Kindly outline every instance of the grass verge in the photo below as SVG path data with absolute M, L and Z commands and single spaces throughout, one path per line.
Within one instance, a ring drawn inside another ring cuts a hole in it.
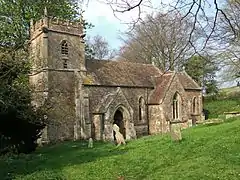
M 140 180 L 145 179 L 154 180 L 165 179 L 163 180 L 174 179 L 182 180 L 207 179 L 240 179 L 240 130 L 240 119 L 235 118 L 222 124 L 214 125 L 202 125 L 190 128 L 183 131 L 183 140 L 180 142 L 172 142 L 168 135 L 161 136 L 161 135 L 143 137 L 137 140 L 131 141 L 124 147 L 116 148 L 112 143 L 94 142 L 94 149 L 89 149 L 86 142 L 66 142 L 51 146 L 38 149 L 35 153 L 28 155 L 22 155 L 19 157 L 1 157 L 0 162 L 0 180 L 9 179 L 40 180 L 50 179 L 75 180 L 100 180 L 117 179 L 122 176 L 127 180 Z

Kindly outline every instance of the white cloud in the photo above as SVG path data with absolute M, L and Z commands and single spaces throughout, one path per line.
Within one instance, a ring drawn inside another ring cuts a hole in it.
M 107 5 L 103 3 L 101 3 L 97 1 L 90 1 L 82 7 L 85 11 L 84 15 L 89 21 L 93 22 L 97 22 L 99 16 L 100 17 L 107 17 L 105 18 L 109 21 L 114 21 L 115 17 L 114 17 L 112 12 L 110 6 Z
M 137 8 L 125 13 L 118 13 L 114 15 L 113 11 L 110 6 L 104 3 L 97 0 L 88 0 L 90 1 L 86 4 L 82 5 L 83 10 L 85 10 L 84 16 L 87 21 L 91 23 L 95 26 L 92 30 L 88 31 L 88 33 L 91 36 L 97 35 L 97 34 L 102 36 L 110 42 L 110 44 L 113 48 L 117 48 L 121 45 L 121 41 L 118 39 L 119 35 L 119 31 L 124 31 L 128 29 L 127 23 L 129 23 L 137 19 L 139 14 L 139 12 Z M 161 1 L 157 0 L 152 0 L 150 1 L 145 1 L 145 6 L 141 6 L 141 17 L 143 17 L 147 14 L 153 12 L 159 5 Z M 164 3 L 168 3 L 172 1 L 173 0 L 165 0 Z

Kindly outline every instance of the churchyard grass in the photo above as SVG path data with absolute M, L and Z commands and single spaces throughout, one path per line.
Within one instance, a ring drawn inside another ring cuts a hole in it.
M 5 156 L 0 158 L 0 179 L 37 180 L 53 179 L 64 180 L 82 180 L 114 180 L 123 177 L 127 180 L 141 180 L 145 179 L 152 180 L 157 180 L 161 179 L 166 180 L 170 180 L 219 179 L 228 179 L 235 180 L 240 179 L 240 118 L 235 118 L 221 124 L 215 125 L 201 125 L 184 130 L 182 134 L 183 140 L 179 142 L 173 142 L 168 134 L 164 135 L 147 136 L 139 139 L 128 142 L 126 146 L 121 146 L 117 148 L 113 143 L 94 142 L 93 148 L 88 148 L 88 143 L 83 141 L 71 142 L 65 142 L 40 148 L 34 153 L 29 155 L 11 156 Z
M 217 118 L 222 115 L 226 112 L 240 111 L 240 88 L 238 87 L 234 87 L 230 88 L 225 88 L 220 90 L 218 95 L 213 96 L 209 96 L 205 98 L 204 99 L 204 109 L 207 109 L 209 112 L 209 118 Z
M 217 118 L 220 116 L 218 115 L 223 115 L 224 113 L 225 112 L 240 111 L 240 96 L 239 99 L 223 99 L 207 101 L 204 106 L 205 109 L 209 110 L 209 118 Z

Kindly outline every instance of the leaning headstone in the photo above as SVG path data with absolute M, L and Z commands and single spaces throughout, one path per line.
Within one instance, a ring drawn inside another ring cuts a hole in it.
M 171 126 L 170 129 L 171 137 L 173 141 L 181 141 L 182 139 L 181 131 L 181 127 L 180 123 L 173 123 L 169 126 Z
M 113 131 L 118 132 L 119 132 L 120 128 L 117 126 L 119 125 L 113 124 Z
M 126 144 L 123 136 L 119 131 L 119 127 L 115 124 L 113 126 L 113 130 L 115 133 L 115 137 L 117 142 L 117 146 L 121 146 L 119 145 L 123 144 L 125 145 Z
M 93 140 L 94 139 L 90 138 L 89 137 L 88 148 L 93 148 Z

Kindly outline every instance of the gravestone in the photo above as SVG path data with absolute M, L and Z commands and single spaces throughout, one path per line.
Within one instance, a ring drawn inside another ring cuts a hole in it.
M 126 144 L 123 136 L 119 131 L 121 129 L 115 124 L 113 124 L 113 130 L 115 133 L 115 137 L 117 142 L 117 146 L 121 146 L 119 145 L 123 144 L 125 145 Z
M 181 124 L 179 123 L 171 123 L 170 125 L 170 129 L 171 137 L 173 141 L 181 141 L 182 140 L 181 129 Z
M 90 138 L 89 137 L 88 148 L 93 148 L 93 140 L 94 139 Z

